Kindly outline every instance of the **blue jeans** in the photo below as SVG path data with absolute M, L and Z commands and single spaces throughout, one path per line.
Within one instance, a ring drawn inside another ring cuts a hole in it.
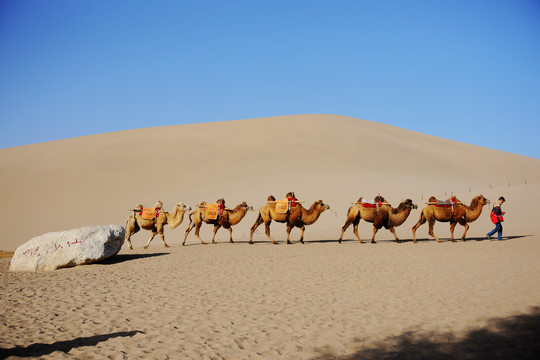
M 495 229 L 494 229 L 487 234 L 487 236 L 491 236 L 496 232 L 498 232 L 498 240 L 502 240 L 502 234 L 503 228 L 501 223 L 499 222 L 495 224 Z

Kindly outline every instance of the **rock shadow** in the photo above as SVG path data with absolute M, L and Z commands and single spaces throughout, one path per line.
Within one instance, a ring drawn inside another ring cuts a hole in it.
M 169 255 L 169 253 L 149 253 L 147 254 L 117 254 L 113 256 L 103 260 L 96 262 L 95 264 L 107 265 L 111 265 L 133 260 L 138 259 L 140 259 L 156 257 L 167 255 Z
M 377 359 L 392 360 L 404 359 L 427 360 L 456 360 L 461 359 L 476 360 L 537 359 L 540 352 L 540 307 L 534 307 L 530 313 L 504 318 L 498 318 L 490 320 L 486 327 L 472 330 L 461 336 L 457 336 L 451 333 L 429 333 L 405 332 L 398 336 L 385 339 L 349 355 L 336 355 L 329 351 L 319 350 L 322 354 L 312 360 L 373 360 Z
M 56 351 L 61 351 L 66 353 L 75 348 L 86 346 L 94 346 L 101 342 L 106 341 L 112 338 L 121 337 L 131 337 L 139 333 L 144 335 L 144 332 L 137 330 L 133 331 L 121 332 L 107 334 L 76 338 L 72 340 L 62 341 L 58 341 L 51 344 L 37 343 L 24 347 L 20 347 L 18 346 L 13 348 L 7 349 L 0 348 L 0 359 L 4 359 L 11 356 L 24 357 L 39 357 L 51 354 Z

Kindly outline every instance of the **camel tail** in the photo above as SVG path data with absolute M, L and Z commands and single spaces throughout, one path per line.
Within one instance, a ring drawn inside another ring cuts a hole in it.
M 263 221 L 261 212 L 259 210 L 258 216 L 256 220 L 256 224 L 261 224 Z
M 189 222 L 188 226 L 187 228 L 189 229 L 193 221 L 192 217 L 195 212 L 196 211 L 193 211 L 188 214 Z

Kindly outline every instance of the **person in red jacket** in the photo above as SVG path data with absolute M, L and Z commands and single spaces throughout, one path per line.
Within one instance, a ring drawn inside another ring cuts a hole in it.
M 490 215 L 492 221 L 495 225 L 495 228 L 493 230 L 486 234 L 487 238 L 491 239 L 492 234 L 493 236 L 496 231 L 498 234 L 498 240 L 502 240 L 502 235 L 503 229 L 502 225 L 504 212 L 502 211 L 501 207 L 504 202 L 505 202 L 505 198 L 501 196 L 498 201 L 498 204 L 494 206 Z
M 299 200 L 295 197 L 294 192 L 288 192 L 286 195 L 287 200 L 288 198 L 289 212 L 291 211 L 293 207 L 296 207 L 296 201 Z
M 218 199 L 216 203 L 217 203 L 219 211 L 219 215 L 222 216 L 226 208 L 225 203 L 225 202 L 224 198 L 220 198 L 222 199 Z

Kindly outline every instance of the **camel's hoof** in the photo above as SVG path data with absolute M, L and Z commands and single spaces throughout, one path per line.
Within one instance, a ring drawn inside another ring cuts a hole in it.
M 147 246 L 142 247 L 145 249 L 146 249 L 149 247 Z
M 371 241 L 371 244 L 376 244 L 376 241 Z
M 342 240 L 338 240 L 338 243 L 341 244 Z
M 230 243 L 234 243 L 234 241 L 232 240 L 230 240 Z
M 214 241 L 212 241 L 212 244 L 218 244 Z
M 452 239 L 451 242 L 457 242 L 457 240 Z
M 201 244 L 206 245 L 208 244 L 205 242 L 201 242 Z
M 396 240 L 396 243 L 401 243 L 401 241 L 400 240 Z
M 249 244 L 255 244 L 251 241 L 249 241 Z
M 275 245 L 278 245 L 279 243 L 275 241 L 273 241 L 274 246 Z
M 287 244 L 292 244 L 292 242 L 288 241 L 287 240 Z
M 304 244 L 304 241 L 302 240 L 299 241 L 303 244 Z
M 163 246 L 166 248 L 170 248 L 170 246 L 166 244 Z

